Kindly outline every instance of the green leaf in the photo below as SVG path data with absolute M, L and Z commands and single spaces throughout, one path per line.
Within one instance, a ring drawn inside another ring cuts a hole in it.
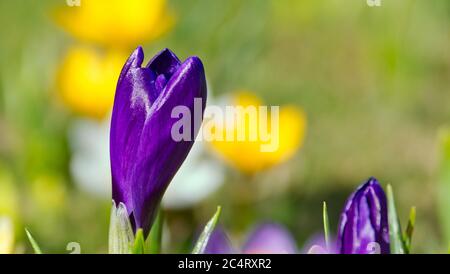
M 412 238 L 414 230 L 415 225 L 416 213 L 416 209 L 415 207 L 411 207 L 410 212 L 407 228 L 406 228 L 403 239 L 406 253 L 409 254 L 411 249 Z
M 129 254 L 131 251 L 132 245 L 135 241 L 133 230 L 131 225 L 129 219 L 126 207 L 122 202 L 117 208 L 113 200 L 111 211 L 109 233 L 109 254 Z
M 136 233 L 135 239 L 132 250 L 131 254 L 145 254 L 145 241 L 144 234 L 142 229 L 138 229 Z
M 323 203 L 323 216 L 324 234 L 326 246 L 326 249 L 329 250 L 330 250 L 329 236 L 329 231 L 330 231 L 328 214 L 327 209 L 327 205 L 325 201 Z
M 405 250 L 404 245 L 401 228 L 396 209 L 395 204 L 393 191 L 391 185 L 387 185 L 387 189 L 388 211 L 389 233 L 390 239 L 390 248 L 392 254 L 405 254 Z
M 437 193 L 438 195 L 439 217 L 446 243 L 450 245 L 450 199 L 448 199 L 450 192 L 450 127 L 446 128 L 442 128 L 439 132 L 438 136 L 439 142 L 439 148 L 440 160 L 438 174 L 438 189 Z
M 154 224 L 152 227 L 149 235 L 146 242 L 146 250 L 151 254 L 157 254 L 161 253 L 161 249 L 162 235 L 164 220 L 164 215 L 162 210 L 159 210 L 159 211 Z
M 27 236 L 36 255 L 37 254 L 42 254 L 42 252 L 39 246 L 35 240 L 32 236 L 30 232 L 26 229 L 25 228 L 26 234 Z
M 220 216 L 221 211 L 221 207 L 219 205 L 216 212 L 214 215 L 206 225 L 197 242 L 192 252 L 192 254 L 203 254 L 206 247 L 209 241 L 209 239 L 216 226 L 217 223 Z

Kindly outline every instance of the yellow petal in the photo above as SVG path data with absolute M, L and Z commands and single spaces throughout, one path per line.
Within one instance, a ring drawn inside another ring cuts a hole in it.
M 9 254 L 13 253 L 14 245 L 14 231 L 12 222 L 9 218 L 2 216 L 0 216 L 0 254 Z
M 90 117 L 100 119 L 110 112 L 113 102 L 116 83 L 123 65 L 126 59 L 126 54 L 121 52 L 111 51 L 105 54 L 99 54 L 93 49 L 85 47 L 73 47 L 68 51 L 59 68 L 57 78 L 57 83 L 59 94 L 63 101 L 70 109 L 79 114 Z
M 225 122 L 221 124 L 219 122 L 214 128 L 215 132 L 215 136 L 220 136 L 223 140 L 213 140 L 211 143 L 212 148 L 227 162 L 241 171 L 249 174 L 265 170 L 290 159 L 301 146 L 304 140 L 306 124 L 306 118 L 304 112 L 297 107 L 293 106 L 280 107 L 279 117 L 279 121 L 274 121 L 278 126 L 278 135 L 271 127 L 271 121 L 267 119 L 261 120 L 250 119 L 250 115 L 235 115 L 236 123 L 231 123 L 231 127 Z M 234 96 L 232 101 L 238 106 L 246 107 L 251 106 L 260 107 L 262 103 L 259 98 L 248 92 L 240 92 Z M 262 137 L 258 123 L 266 123 L 267 127 L 271 133 L 271 139 L 269 142 L 279 145 L 272 151 L 264 151 L 261 146 L 269 144 Z M 239 129 L 239 125 L 244 125 L 245 131 L 245 138 L 241 140 L 236 139 Z M 231 141 L 226 141 L 227 134 L 236 138 Z M 259 109 L 256 116 L 259 117 Z M 271 118 L 269 112 L 267 118 Z M 251 136 L 257 136 L 256 139 Z
M 262 105 L 262 101 L 260 98 L 250 91 L 245 90 L 241 90 L 234 93 L 232 101 L 235 106 L 244 106 L 242 107 L 251 106 L 258 106 Z
M 280 108 L 279 123 L 280 121 L 279 130 L 279 148 L 272 153 L 267 153 L 267 155 L 270 159 L 271 164 L 275 165 L 275 164 L 283 162 L 287 160 L 293 156 L 298 149 L 302 146 L 304 139 L 306 131 L 306 116 L 304 112 L 297 107 L 293 106 L 285 106 Z
M 97 0 L 83 1 L 79 7 L 65 7 L 56 12 L 56 22 L 72 35 L 80 39 L 105 45 L 115 47 L 135 47 L 140 44 L 156 38 L 167 31 L 174 24 L 174 15 L 169 11 L 165 0 Z

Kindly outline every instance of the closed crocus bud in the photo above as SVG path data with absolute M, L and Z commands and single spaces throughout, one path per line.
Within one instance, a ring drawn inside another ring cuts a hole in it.
M 248 239 L 243 248 L 243 253 L 250 254 L 292 254 L 297 253 L 297 248 L 296 243 L 294 239 L 290 233 L 282 226 L 278 224 L 272 223 L 266 223 L 258 226 L 250 235 Z
M 143 51 L 140 46 L 131 55 L 123 68 L 117 84 L 112 116 L 110 138 L 110 152 L 112 176 L 112 196 L 116 204 L 124 203 L 134 230 L 141 228 L 144 230 L 144 235 L 148 235 L 162 197 L 168 185 L 190 151 L 202 120 L 206 99 L 206 83 L 203 65 L 199 58 L 191 57 L 182 63 L 170 50 L 166 49 L 157 54 L 146 66 L 142 67 L 144 56 Z M 187 120 L 189 125 L 183 128 L 183 133 L 188 133 L 188 138 L 180 138 L 173 135 L 173 128 L 177 126 L 182 119 Z M 173 111 L 180 108 L 189 113 L 180 118 L 179 111 L 174 115 Z
M 366 254 L 377 253 L 386 254 L 390 253 L 389 233 L 388 222 L 387 203 L 386 196 L 382 188 L 376 179 L 372 177 L 362 185 L 351 195 L 347 201 L 344 211 L 341 215 L 338 230 L 338 252 L 342 254 Z

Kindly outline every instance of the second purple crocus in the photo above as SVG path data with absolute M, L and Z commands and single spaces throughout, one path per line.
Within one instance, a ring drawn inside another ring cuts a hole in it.
M 372 177 L 358 188 L 348 199 L 343 212 L 341 215 L 338 230 L 337 252 L 343 254 L 358 254 L 377 253 L 386 254 L 390 253 L 389 228 L 387 206 L 387 201 L 385 193 L 376 179 Z
M 162 197 L 169 183 L 185 159 L 191 148 L 198 131 L 195 126 L 199 121 L 192 121 L 192 128 L 188 129 L 192 135 L 190 140 L 175 141 L 171 132 L 173 126 L 179 119 L 171 117 L 174 107 L 181 106 L 194 113 L 195 98 L 201 99 L 202 111 L 205 107 L 207 93 L 205 75 L 203 65 L 199 58 L 191 57 L 182 63 L 174 53 L 166 49 L 157 54 L 146 66 L 142 66 L 144 55 L 142 48 L 138 47 L 129 58 L 123 68 L 118 81 L 112 116 L 110 136 L 110 152 L 112 176 L 112 196 L 116 204 L 123 203 L 126 207 L 132 225 L 135 230 L 140 228 L 144 229 L 144 235 L 148 235 Z

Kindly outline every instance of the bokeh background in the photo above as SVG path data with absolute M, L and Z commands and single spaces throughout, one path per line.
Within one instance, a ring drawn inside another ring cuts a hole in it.
M 27 227 L 46 253 L 67 253 L 67 242 L 80 242 L 82 253 L 106 253 L 110 200 L 108 142 L 109 117 L 118 74 L 127 57 L 136 46 L 143 44 L 147 60 L 163 48 L 170 48 L 182 59 L 195 54 L 204 61 L 209 88 L 210 103 L 244 102 L 250 104 L 280 105 L 285 111 L 280 139 L 283 149 L 272 155 L 262 155 L 245 144 L 221 145 L 198 143 L 171 185 L 163 204 L 165 213 L 164 252 L 188 252 L 199 229 L 211 216 L 218 204 L 223 208 L 221 224 L 231 236 L 233 243 L 239 247 L 252 227 L 263 221 L 279 222 L 294 235 L 300 250 L 309 237 L 322 231 L 322 201 L 327 201 L 331 226 L 334 233 L 346 197 L 365 179 L 375 175 L 384 186 L 389 183 L 394 187 L 399 215 L 405 225 L 410 207 L 417 206 L 417 219 L 412 252 L 447 252 L 450 240 L 450 177 L 450 0 L 381 0 L 381 7 L 369 7 L 365 0 L 245 0 L 214 1 L 204 0 L 139 0 L 125 1 L 81 0 L 81 6 L 69 7 L 64 0 L 0 0 L 0 174 L 0 231 L 4 252 L 31 252 L 23 229 Z

